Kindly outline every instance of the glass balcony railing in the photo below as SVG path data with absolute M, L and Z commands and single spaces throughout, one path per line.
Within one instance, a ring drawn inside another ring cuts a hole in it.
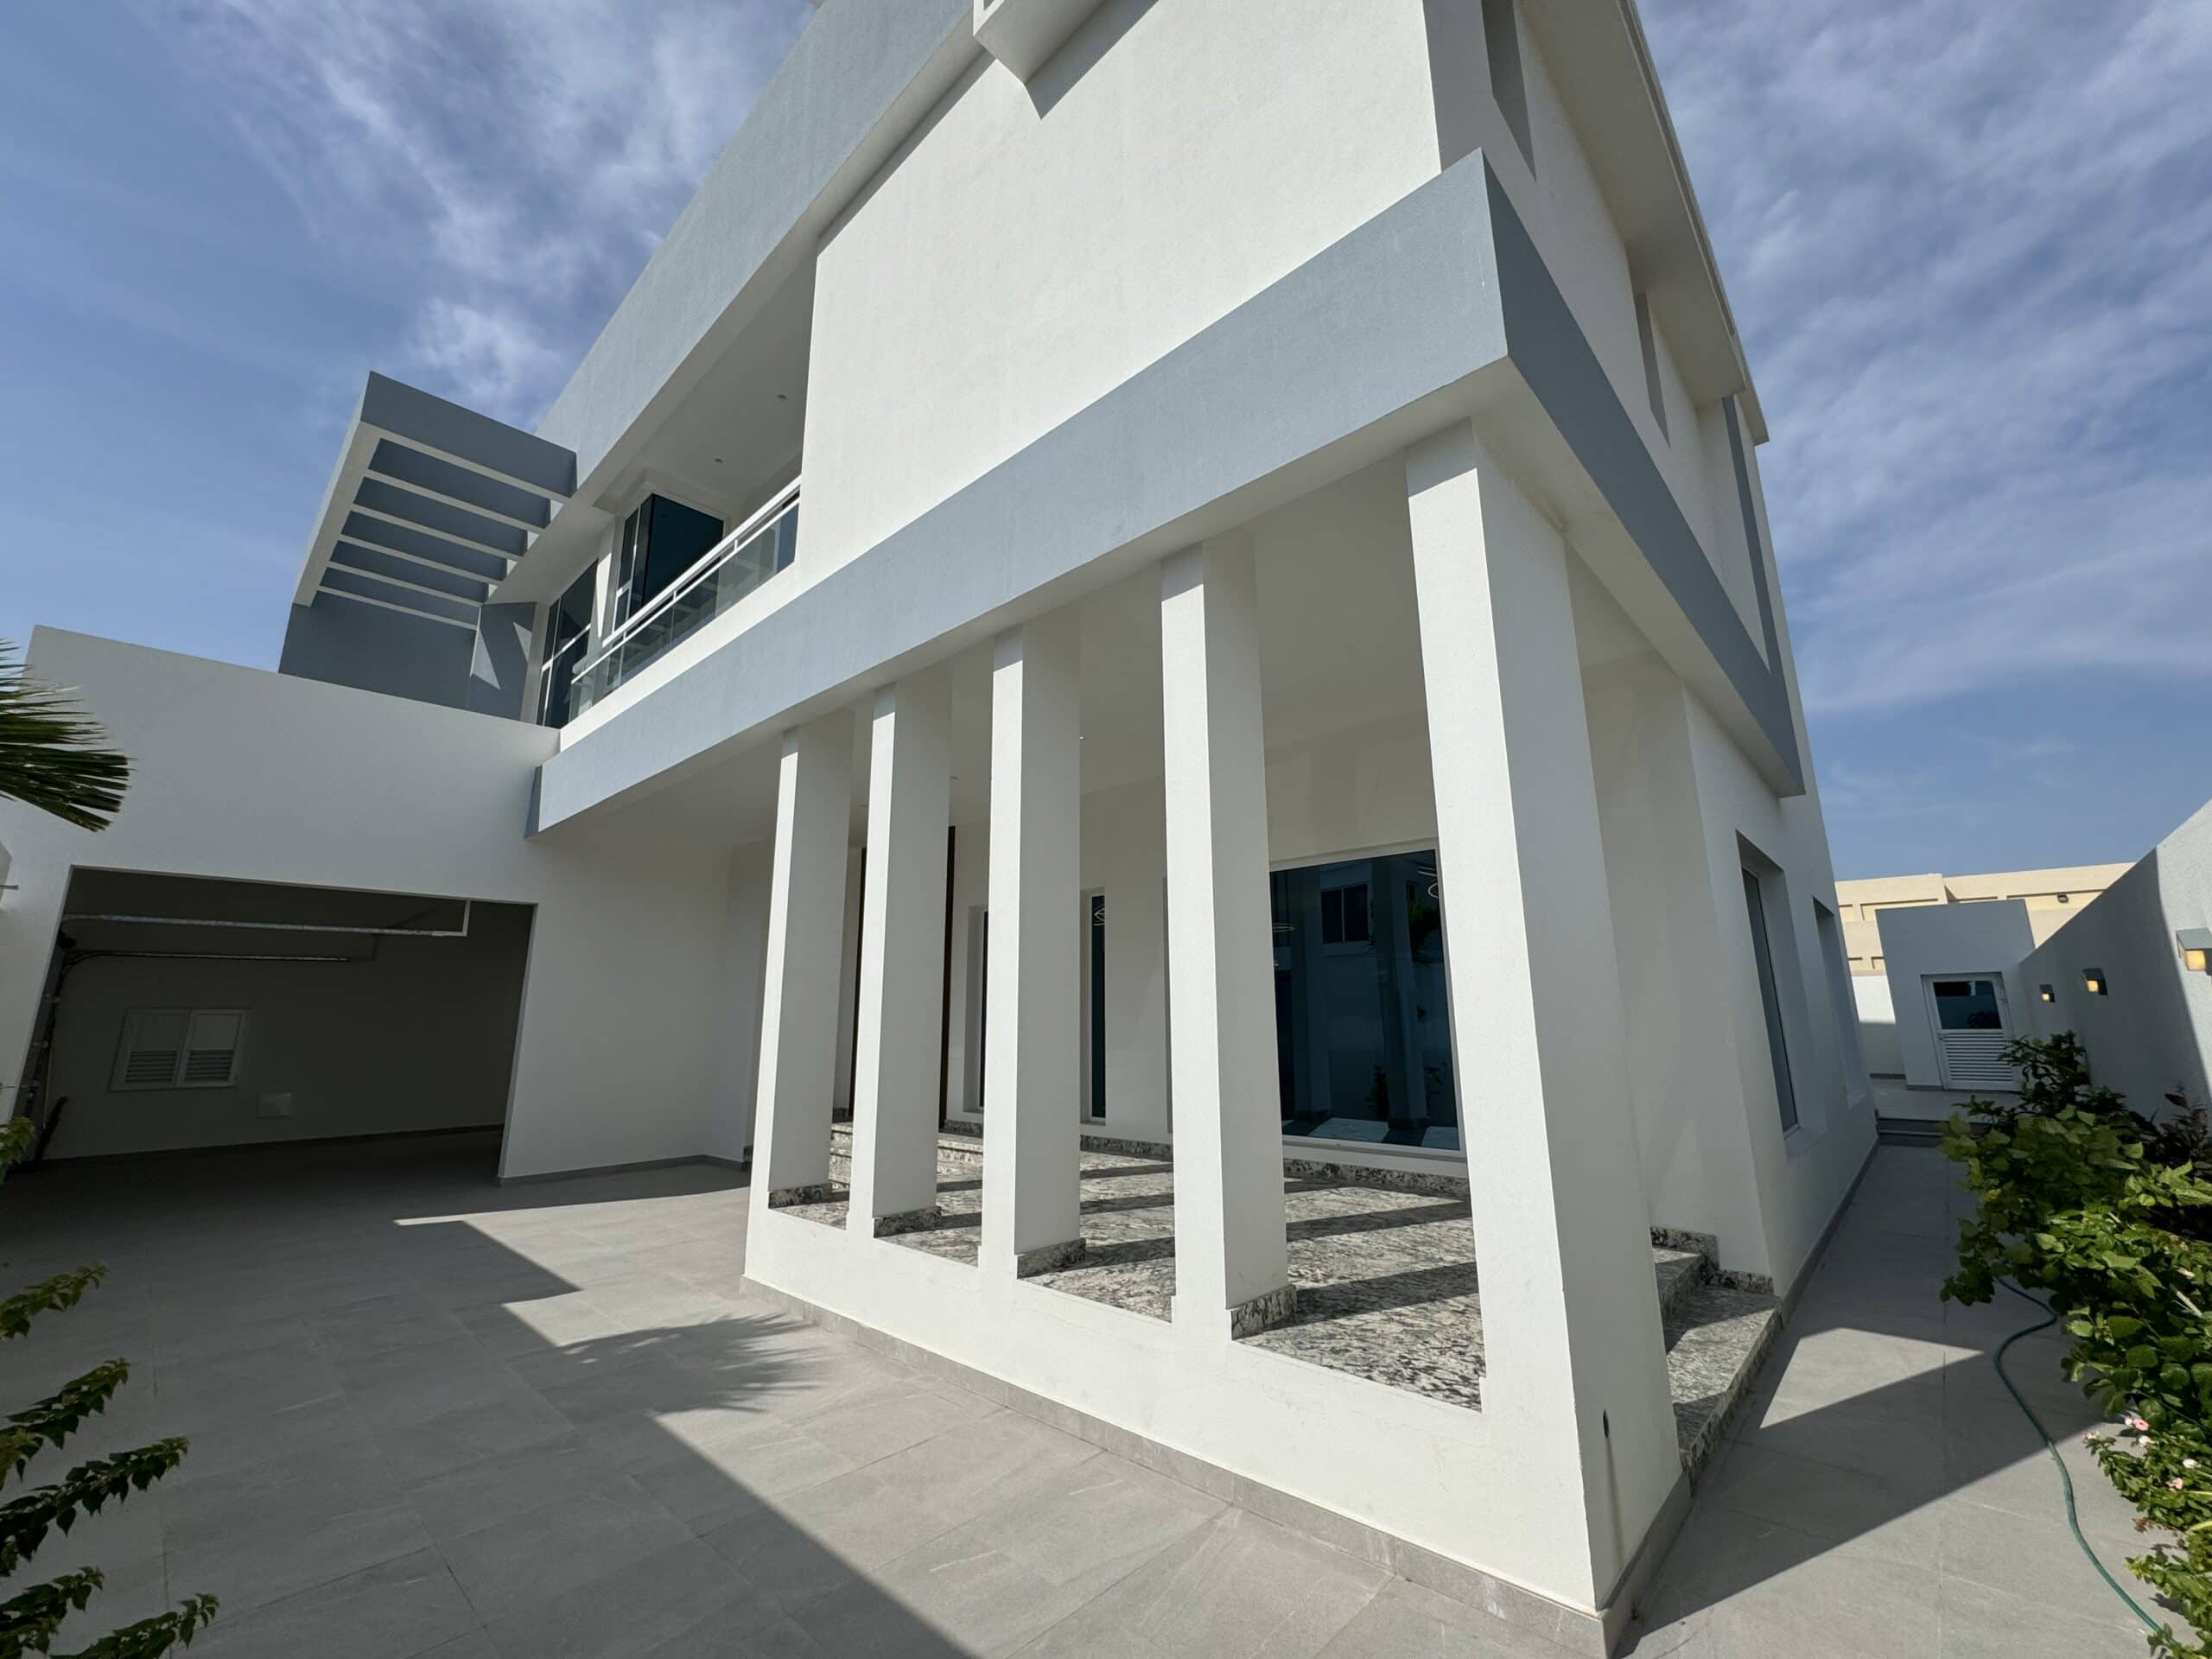
M 579 716 L 681 641 L 728 610 L 792 562 L 797 550 L 799 490 L 797 483 L 711 550 L 690 569 L 604 639 L 597 652 L 575 667 L 569 690 L 568 718 Z

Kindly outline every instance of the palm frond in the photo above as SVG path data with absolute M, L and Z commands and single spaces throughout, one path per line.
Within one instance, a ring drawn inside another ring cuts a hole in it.
M 19 800 L 83 830 L 103 830 L 119 810 L 130 772 L 128 759 L 105 747 L 109 736 L 100 725 L 81 711 L 67 693 L 29 679 L 14 646 L 0 640 L 0 797 Z

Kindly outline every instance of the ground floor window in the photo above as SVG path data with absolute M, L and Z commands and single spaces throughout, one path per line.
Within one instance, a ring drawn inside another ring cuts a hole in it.
M 1456 1149 L 1461 1145 L 1446 990 L 1440 891 L 1435 853 L 1422 850 L 1277 870 L 1271 880 L 1279 1078 L 1284 1134 L 1331 1140 Z
M 1769 1052 L 1782 1125 L 1785 1132 L 1796 1128 L 1800 1119 L 1789 1061 L 1786 1033 L 1761 876 L 1748 866 L 1742 869 L 1747 917 L 1767 1033 Z

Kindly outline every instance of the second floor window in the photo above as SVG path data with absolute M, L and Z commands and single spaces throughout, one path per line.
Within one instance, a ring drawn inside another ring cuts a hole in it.
M 625 521 L 618 549 L 610 627 L 619 626 L 680 577 L 723 537 L 723 521 L 664 496 L 647 496 Z

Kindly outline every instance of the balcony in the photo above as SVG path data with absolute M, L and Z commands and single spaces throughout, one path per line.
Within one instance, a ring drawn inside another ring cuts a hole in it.
M 569 683 L 567 718 L 577 718 L 682 641 L 729 609 L 792 562 L 797 548 L 800 487 L 796 480 L 759 512 L 723 539 L 666 589 L 601 640 L 596 652 L 575 661 Z M 549 681 L 558 677 L 563 658 L 549 663 Z

